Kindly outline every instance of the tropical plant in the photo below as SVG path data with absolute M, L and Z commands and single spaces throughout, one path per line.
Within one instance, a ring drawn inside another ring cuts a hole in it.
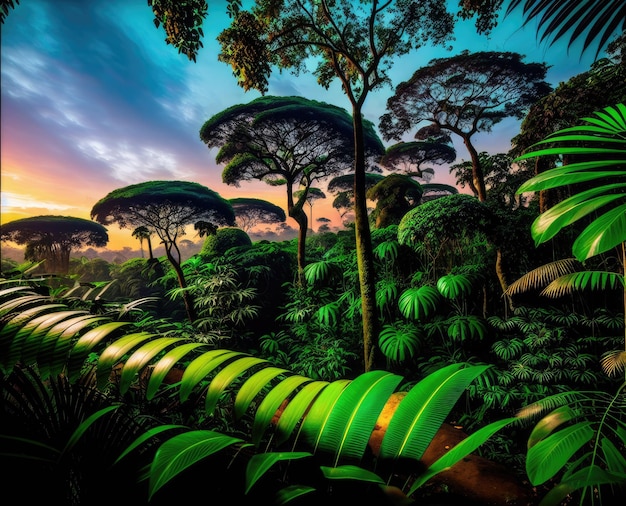
M 152 426 L 117 456 L 115 466 L 143 455 L 152 461 L 148 473 L 148 497 L 154 499 L 173 479 L 182 477 L 225 451 L 231 450 L 231 464 L 221 469 L 245 473 L 242 501 L 253 498 L 264 477 L 281 461 L 296 464 L 299 459 L 315 460 L 319 474 L 329 480 L 350 478 L 362 484 L 385 485 L 385 479 L 377 475 L 366 453 L 377 416 L 402 380 L 401 376 L 383 371 L 370 371 L 351 380 L 316 381 L 273 366 L 265 360 L 240 352 L 218 349 L 182 338 L 138 331 L 130 324 L 92 315 L 85 311 L 68 311 L 63 304 L 49 304 L 49 298 L 35 293 L 28 286 L 12 284 L 0 291 L 0 366 L 6 378 L 18 369 L 36 365 L 41 381 L 54 380 L 60 373 L 69 385 L 83 380 L 95 364 L 94 387 L 111 393 L 119 401 L 140 395 L 148 402 L 166 393 L 176 395 L 181 406 L 190 400 L 209 417 L 224 405 L 230 405 L 233 427 L 245 421 L 243 432 L 223 433 L 204 427 Z M 377 461 L 395 463 L 388 480 L 399 473 L 406 477 L 411 474 L 402 465 L 403 460 L 419 459 L 463 391 L 488 366 L 453 364 L 423 379 L 407 393 L 394 413 L 377 452 Z M 515 420 L 509 417 L 482 428 L 460 443 L 429 467 L 405 488 L 406 495 L 412 495 L 430 478 L 474 450 L 492 434 Z M 324 493 L 324 486 L 302 477 L 296 482 L 265 483 L 277 496 L 269 496 L 270 502 L 283 503 L 302 494 Z M 28 458 L 40 452 L 42 442 L 31 434 L 21 438 L 18 431 L 8 434 L 16 453 Z M 72 441 L 82 440 L 93 419 L 106 419 L 106 413 L 100 410 L 93 418 L 79 426 Z M 182 371 L 178 382 L 169 384 L 168 375 L 176 368 Z M 239 459 L 243 459 L 243 467 L 232 464 Z M 35 395 L 29 390 L 24 390 L 22 396 Z
M 558 505 L 568 498 L 577 497 L 580 505 L 590 504 L 594 505 L 613 504 L 622 499 L 626 482 L 626 458 L 624 452 L 626 445 L 626 382 L 618 388 L 617 393 L 613 395 L 600 391 L 580 391 L 566 392 L 547 397 L 523 408 L 517 415 L 520 419 L 530 418 L 550 410 L 535 426 L 529 437 L 526 468 L 529 479 L 535 487 L 552 480 L 559 481 L 541 500 L 540 506 Z
M 91 217 L 103 224 L 117 223 L 121 229 L 130 226 L 137 228 L 143 226 L 158 236 L 165 248 L 166 257 L 174 270 L 181 288 L 186 288 L 186 281 L 181 266 L 182 259 L 178 243 L 179 237 L 186 233 L 186 228 L 203 220 L 216 225 L 234 225 L 235 215 L 230 203 L 214 191 L 197 183 L 182 181 L 147 181 L 114 190 L 101 199 L 92 207 Z M 182 292 L 188 318 L 192 323 L 196 318 L 193 301 L 189 292 Z

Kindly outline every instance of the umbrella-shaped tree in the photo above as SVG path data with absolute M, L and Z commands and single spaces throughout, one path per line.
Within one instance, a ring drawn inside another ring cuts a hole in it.
M 237 225 L 247 233 L 258 224 L 276 224 L 286 221 L 286 216 L 285 211 L 280 207 L 268 201 L 261 199 L 240 197 L 242 198 L 234 198 L 229 200 L 235 213 Z
M 104 225 L 116 223 L 122 228 L 143 226 L 158 236 L 164 246 L 167 258 L 176 273 L 182 292 L 183 299 L 189 320 L 193 322 L 197 318 L 191 295 L 185 289 L 187 285 L 181 266 L 181 256 L 177 241 L 184 234 L 187 227 L 203 220 L 218 225 L 235 225 L 235 216 L 231 204 L 216 192 L 198 183 L 182 181 L 149 181 L 114 190 L 94 205 L 91 211 L 91 217 Z
M 108 236 L 106 228 L 96 222 L 80 218 L 64 216 L 45 215 L 15 220 L 0 226 L 0 234 L 2 241 L 11 241 L 21 245 L 26 245 L 25 256 L 26 260 L 43 261 L 46 272 L 58 274 L 68 273 L 70 252 L 83 246 L 104 247 L 108 241 Z
M 354 135 L 351 115 L 346 110 L 332 105 L 299 97 L 281 97 L 265 96 L 246 104 L 235 105 L 215 115 L 204 123 L 200 131 L 200 138 L 211 148 L 219 148 L 215 161 L 226 164 L 222 176 L 224 182 L 237 187 L 242 181 L 259 180 L 271 185 L 286 185 L 287 213 L 299 224 L 298 253 L 298 265 L 301 272 L 305 265 L 305 241 L 308 224 L 308 219 L 303 207 L 307 200 L 311 186 L 316 182 L 352 170 L 354 158 Z M 371 122 L 364 120 L 365 136 L 365 154 L 372 158 L 380 156 L 384 148 Z M 296 188 L 303 191 L 294 196 Z
M 522 118 L 532 104 L 551 91 L 550 85 L 544 81 L 548 67 L 541 63 L 523 63 L 521 54 L 508 52 L 475 52 L 464 51 L 457 56 L 430 60 L 429 65 L 417 70 L 409 80 L 398 85 L 393 96 L 387 102 L 388 112 L 381 117 L 380 127 L 386 139 L 399 138 L 407 131 L 425 121 L 431 124 L 417 131 L 416 137 L 420 138 L 424 132 L 430 135 L 435 130 L 451 132 L 460 137 L 468 151 L 472 162 L 472 180 L 469 185 L 482 202 L 487 198 L 483 171 L 478 152 L 473 143 L 472 137 L 479 132 L 489 132 L 496 124 L 509 117 Z

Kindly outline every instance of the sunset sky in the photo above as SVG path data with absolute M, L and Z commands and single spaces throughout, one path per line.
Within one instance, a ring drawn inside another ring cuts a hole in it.
M 1 30 L 1 202 L 2 224 L 23 217 L 51 214 L 88 218 L 92 206 L 110 191 L 131 184 L 151 180 L 187 180 L 206 185 L 225 198 L 252 197 L 267 199 L 285 208 L 284 187 L 244 183 L 239 189 L 221 183 L 222 167 L 216 166 L 214 155 L 199 138 L 200 127 L 211 116 L 232 105 L 251 101 L 261 95 L 256 92 L 244 92 L 236 83 L 229 66 L 216 60 L 219 49 L 215 37 L 228 23 L 224 1 L 209 0 L 209 14 L 205 23 L 204 45 L 195 64 L 164 43 L 165 33 L 153 25 L 153 16 L 145 0 L 23 0 L 9 14 Z M 395 62 L 392 74 L 394 88 L 435 57 L 451 56 L 465 49 L 473 51 L 514 51 L 526 55 L 525 62 L 545 62 L 551 66 L 547 79 L 554 85 L 588 69 L 593 60 L 593 50 L 580 57 L 576 49 L 568 56 L 563 42 L 551 47 L 537 42 L 534 23 L 522 31 L 518 15 L 505 19 L 489 38 L 475 34 L 472 22 L 460 23 L 451 53 L 443 49 L 423 49 Z M 275 72 L 270 81 L 269 95 L 298 95 L 348 108 L 349 104 L 337 85 L 328 91 L 316 84 L 314 76 Z M 509 151 L 511 138 L 518 133 L 519 121 L 504 121 L 489 135 L 476 136 L 477 149 L 494 153 Z M 393 88 L 384 88 L 369 97 L 364 109 L 367 118 L 377 124 Z M 139 246 L 128 229 L 120 230 L 116 225 L 108 227 L 111 249 Z M 332 195 L 314 205 L 314 218 L 325 217 L 339 225 L 339 214 L 331 207 Z M 436 174 L 432 182 L 454 183 L 444 166 Z M 468 158 L 465 148 L 455 140 L 457 163 Z M 449 3 L 456 11 L 457 0 Z

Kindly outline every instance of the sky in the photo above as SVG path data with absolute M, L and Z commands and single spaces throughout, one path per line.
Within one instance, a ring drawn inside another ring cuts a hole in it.
M 25 217 L 52 214 L 89 219 L 92 206 L 114 189 L 148 180 L 187 180 L 205 185 L 225 198 L 250 197 L 266 199 L 286 209 L 284 187 L 271 187 L 262 183 L 244 183 L 238 188 L 221 183 L 222 167 L 215 164 L 215 150 L 209 150 L 198 136 L 204 121 L 231 105 L 246 103 L 260 96 L 256 91 L 245 92 L 237 84 L 229 66 L 216 60 L 220 48 L 214 37 L 228 25 L 224 0 L 209 0 L 209 11 L 204 28 L 203 46 L 195 63 L 166 43 L 164 30 L 154 28 L 152 12 L 145 0 L 23 0 L 9 14 L 1 28 L 1 65 L 0 198 L 2 223 Z M 539 44 L 534 23 L 522 30 L 519 14 L 504 19 L 489 37 L 476 35 L 472 21 L 458 23 L 451 51 L 440 48 L 423 48 L 396 61 L 390 74 L 394 85 L 372 93 L 364 105 L 364 115 L 376 125 L 394 88 L 433 58 L 451 56 L 465 49 L 472 51 L 513 51 L 526 55 L 525 62 L 544 62 L 550 66 L 546 79 L 554 86 L 590 68 L 594 51 L 568 53 L 565 44 Z M 303 96 L 349 109 L 349 102 L 337 84 L 325 91 L 309 73 L 295 76 L 285 71 L 272 73 L 268 95 Z M 474 137 L 479 152 L 499 153 L 510 150 L 510 139 L 519 132 L 519 121 L 505 120 L 490 133 Z M 139 248 L 131 229 L 108 226 L 109 249 Z M 338 212 L 332 207 L 332 197 L 314 202 L 312 218 L 328 217 L 332 227 L 341 225 Z M 454 184 L 447 167 L 437 168 L 432 182 Z M 455 139 L 458 163 L 469 158 L 463 145 Z M 453 0 L 451 10 L 455 13 L 457 2 Z M 289 218 L 288 224 L 295 229 L 296 223 Z M 199 241 L 192 234 L 185 238 Z

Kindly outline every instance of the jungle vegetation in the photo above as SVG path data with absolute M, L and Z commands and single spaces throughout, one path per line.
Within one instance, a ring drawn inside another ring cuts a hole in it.
M 227 2 L 234 24 L 222 34 L 223 59 L 231 64 L 244 87 L 263 89 L 272 66 L 296 67 L 304 54 L 319 57 L 317 71 L 321 84 L 340 79 L 351 107 L 354 146 L 352 174 L 337 174 L 328 184 L 337 190 L 338 208 L 354 210 L 354 220 L 343 231 L 306 234 L 291 242 L 252 241 L 235 223 L 235 205 L 196 183 L 170 185 L 155 181 L 115 190 L 93 206 L 93 231 L 102 232 L 101 223 L 129 226 L 141 242 L 156 234 L 166 245 L 166 255 L 110 264 L 98 259 L 71 259 L 66 272 L 46 271 L 46 259 L 37 257 L 20 265 L 3 260 L 0 282 L 1 455 L 6 496 L 67 504 L 167 504 L 205 499 L 219 504 L 426 504 L 457 499 L 451 490 L 432 487 L 433 479 L 473 452 L 505 466 L 531 489 L 533 504 L 618 504 L 626 483 L 626 104 L 611 94 L 593 110 L 552 121 L 552 105 L 567 85 L 535 99 L 511 154 L 476 154 L 485 180 L 474 196 L 444 189 L 425 200 L 425 186 L 412 177 L 419 167 L 387 176 L 367 166 L 362 108 L 366 95 L 384 83 L 391 59 L 436 35 L 433 42 L 444 42 L 453 22 L 438 2 L 366 2 L 354 25 L 342 23 L 348 12 L 328 2 L 256 1 L 250 13 L 236 0 Z M 556 2 L 512 0 L 506 4 L 538 19 L 543 35 L 580 37 L 578 19 L 590 28 L 583 47 L 602 46 L 626 17 L 619 2 Z M 170 43 L 193 59 L 200 48 L 206 1 L 150 0 L 157 27 L 164 25 Z M 454 422 L 469 435 L 434 462 L 420 460 L 441 427 Z M 463 1 L 464 14 L 477 16 L 477 30 L 488 32 L 501 1 Z M 201 252 L 183 261 L 177 245 L 185 227 L 193 226 L 206 241 Z M 388 402 L 402 394 L 378 446 L 371 438 Z M 608 83 L 621 73 L 622 58 L 594 67 Z M 474 181 L 476 163 L 454 167 L 459 183 Z M 2 239 L 14 239 L 22 224 L 2 224 Z M 594 79 L 572 80 L 572 88 L 598 85 Z M 366 193 L 377 199 L 377 213 L 367 212 Z M 3 21 L 18 2 L 2 3 Z M 224 161 L 231 163 L 237 158 L 231 146 Z M 532 124 L 546 126 L 535 139 Z M 394 7 L 380 19 L 377 8 Z M 425 139 L 442 143 L 441 132 Z M 311 188 L 304 179 L 303 201 Z M 557 200 L 540 200 L 547 191 Z

